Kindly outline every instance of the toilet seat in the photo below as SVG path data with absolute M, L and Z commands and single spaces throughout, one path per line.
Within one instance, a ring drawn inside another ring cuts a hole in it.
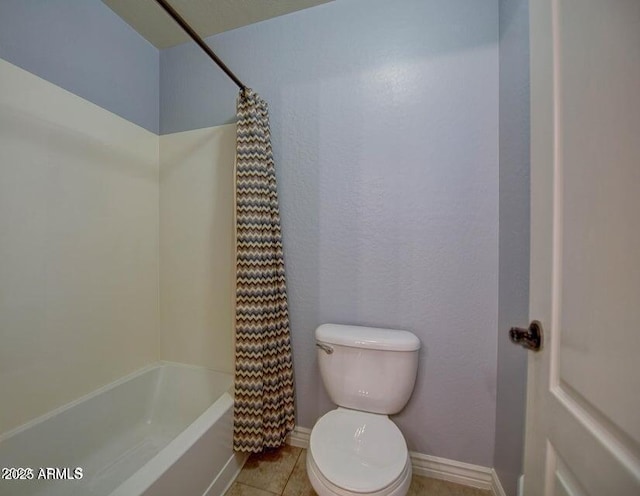
M 407 446 L 400 430 L 387 416 L 339 408 L 324 415 L 315 425 L 311 433 L 309 456 L 322 477 L 338 488 L 355 493 L 377 493 L 397 485 L 398 480 L 406 478 L 407 468 L 410 476 L 410 468 Z

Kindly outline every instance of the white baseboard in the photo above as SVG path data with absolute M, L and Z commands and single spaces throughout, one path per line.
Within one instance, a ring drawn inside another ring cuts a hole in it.
M 447 481 L 471 487 L 483 489 L 492 489 L 492 469 L 485 467 L 414 452 L 410 452 L 412 463 L 413 473 L 416 475 L 424 476 Z
M 296 426 L 292 432 L 288 436 L 286 442 L 292 446 L 301 448 L 308 449 L 311 430 L 307 428 Z
M 517 496 L 523 496 L 524 492 L 524 474 L 521 474 L 518 480 L 517 487 Z
M 492 486 L 491 489 L 493 493 L 494 496 L 506 496 L 506 494 L 495 469 L 491 469 L 492 482 Z
M 419 453 L 410 451 L 413 473 L 420 476 L 425 476 L 476 488 L 491 490 L 494 496 L 506 496 L 494 469 Z M 311 429 L 297 426 L 287 439 L 288 445 L 308 449 Z

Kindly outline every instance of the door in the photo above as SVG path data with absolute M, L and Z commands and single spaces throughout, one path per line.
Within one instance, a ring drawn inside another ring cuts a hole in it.
M 531 194 L 532 200 L 530 310 L 532 318 L 540 320 L 545 333 L 542 351 L 529 355 L 524 496 L 551 495 L 640 496 L 640 0 L 530 0 L 531 80 Z

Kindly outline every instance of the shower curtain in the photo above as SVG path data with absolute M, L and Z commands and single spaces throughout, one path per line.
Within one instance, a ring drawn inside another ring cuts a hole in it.
M 245 452 L 259 452 L 266 448 L 273 448 L 283 445 L 286 436 L 294 427 L 294 397 L 292 360 L 286 286 L 276 180 L 269 125 L 268 106 L 256 93 L 248 88 L 240 91 L 237 108 L 236 201 L 236 325 L 234 430 L 234 450 Z

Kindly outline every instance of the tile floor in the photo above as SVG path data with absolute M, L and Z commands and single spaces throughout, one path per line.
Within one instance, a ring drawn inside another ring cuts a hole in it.
M 306 476 L 305 462 L 306 450 L 289 446 L 285 446 L 277 450 L 273 450 L 257 455 L 251 455 L 238 477 L 225 496 L 317 496 Z M 471 488 L 452 483 L 414 475 L 408 496 L 426 495 L 431 496 L 491 496 L 490 491 Z

